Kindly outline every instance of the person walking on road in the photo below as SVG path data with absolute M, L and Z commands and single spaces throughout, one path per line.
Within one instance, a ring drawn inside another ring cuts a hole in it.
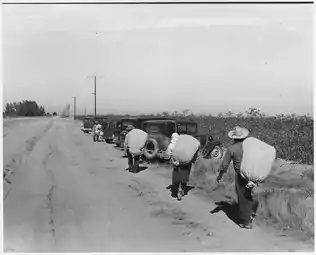
M 237 126 L 232 130 L 228 133 L 228 137 L 233 140 L 233 144 L 228 147 L 224 157 L 218 170 L 219 174 L 217 178 L 217 182 L 219 183 L 223 176 L 227 171 L 229 165 L 232 160 L 233 162 L 233 166 L 236 173 L 235 176 L 235 188 L 237 196 L 238 201 L 239 217 L 239 225 L 241 228 L 252 229 L 252 221 L 255 215 L 258 205 L 258 201 L 254 198 L 253 193 L 253 187 L 247 187 L 248 181 L 241 176 L 240 171 L 241 163 L 243 155 L 243 149 L 242 144 L 244 140 L 248 137 L 249 131 L 245 128 Z
M 93 140 L 94 142 L 98 141 L 99 137 L 100 134 L 102 130 L 102 126 L 97 119 L 95 122 L 95 124 L 93 128 Z
M 139 170 L 139 165 L 140 157 L 142 153 L 142 149 L 143 149 L 146 143 L 148 136 L 148 134 L 142 130 L 138 129 L 136 129 L 131 125 L 129 125 L 126 130 L 128 131 L 128 132 L 125 137 L 124 144 L 124 150 L 128 158 L 128 169 L 130 172 L 137 173 Z
M 192 166 L 196 161 L 198 157 L 198 153 L 201 147 L 197 147 L 191 160 L 185 163 L 182 163 L 178 165 L 173 163 L 172 182 L 171 188 L 172 196 L 177 198 L 180 201 L 185 194 L 188 190 L 188 186 L 187 184 L 189 181 L 190 174 L 192 167 Z M 176 141 L 177 142 L 180 137 L 182 137 L 183 136 L 175 135 Z

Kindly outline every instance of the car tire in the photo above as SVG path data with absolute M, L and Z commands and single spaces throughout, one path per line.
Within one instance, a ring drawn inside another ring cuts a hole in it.
M 221 146 L 217 145 L 215 146 L 214 147 L 210 153 L 210 158 L 213 159 L 218 160 L 222 159 L 224 152 L 223 153 L 223 148 Z
M 155 139 L 151 138 L 149 139 L 148 139 L 145 145 L 144 152 L 144 156 L 149 160 L 154 159 L 157 155 L 159 150 L 159 146 L 157 141 Z M 151 147 L 153 148 L 150 148 Z

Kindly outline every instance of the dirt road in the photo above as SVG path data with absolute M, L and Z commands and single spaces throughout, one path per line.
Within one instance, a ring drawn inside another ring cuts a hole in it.
M 180 202 L 170 196 L 170 191 L 166 188 L 171 181 L 160 173 L 171 170 L 153 165 L 143 165 L 143 171 L 137 174 L 126 172 L 127 160 L 122 157 L 123 153 L 112 145 L 101 143 L 94 144 L 90 135 L 86 135 L 81 132 L 78 124 L 70 120 L 56 118 L 24 122 L 22 135 L 17 133 L 18 127 L 4 128 L 7 135 L 4 139 L 4 164 L 15 173 L 10 178 L 11 184 L 4 183 L 4 250 L 10 252 L 142 252 L 169 252 L 219 251 L 223 252 L 244 251 L 311 251 L 312 247 L 293 239 L 278 236 L 258 228 L 251 230 L 241 229 L 228 219 L 225 213 L 209 214 L 216 206 L 200 199 L 190 192 Z

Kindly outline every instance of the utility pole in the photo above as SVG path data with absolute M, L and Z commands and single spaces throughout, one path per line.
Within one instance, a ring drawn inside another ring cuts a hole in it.
M 85 107 L 85 116 L 87 116 L 86 109 Z
M 76 97 L 73 97 L 74 101 L 74 121 L 76 118 Z
M 96 110 L 96 76 L 94 76 L 94 94 L 93 92 L 94 96 L 94 107 L 95 117 L 97 115 Z
M 89 78 L 93 78 L 94 80 L 94 93 L 92 93 L 94 96 L 94 113 L 95 117 L 97 115 L 96 104 L 96 83 L 97 77 L 100 78 L 102 78 L 102 76 L 92 75 L 86 77 Z

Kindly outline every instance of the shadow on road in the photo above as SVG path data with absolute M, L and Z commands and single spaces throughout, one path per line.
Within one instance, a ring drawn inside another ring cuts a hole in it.
M 172 185 L 172 184 L 168 186 L 167 185 L 166 189 L 170 190 L 171 194 L 172 197 L 176 198 L 177 196 L 177 187 L 176 185 Z M 189 191 L 195 188 L 194 186 L 188 186 L 190 185 L 184 187 L 184 196 L 188 194 Z
M 139 172 L 146 170 L 148 167 L 144 166 L 140 166 L 139 168 Z
M 143 166 L 139 166 L 138 171 L 137 173 L 141 172 L 147 169 L 149 167 Z M 127 171 L 129 171 L 129 168 L 124 169 Z
M 238 217 L 238 204 L 235 202 L 230 203 L 226 201 L 222 201 L 220 202 L 216 202 L 214 203 L 218 206 L 213 210 L 209 212 L 212 214 L 217 213 L 221 211 L 222 211 L 226 214 L 228 218 L 238 225 L 240 223 Z

